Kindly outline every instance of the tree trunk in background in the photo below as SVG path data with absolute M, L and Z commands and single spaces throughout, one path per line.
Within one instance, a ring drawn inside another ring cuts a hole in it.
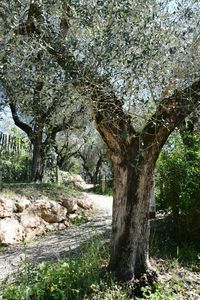
M 42 139 L 42 132 L 38 132 L 38 133 L 34 135 L 33 146 L 33 151 L 32 168 L 32 172 L 31 176 L 33 181 L 42 181 L 44 174 L 46 162 L 45 152 L 43 148 Z
M 98 160 L 96 165 L 95 170 L 91 178 L 91 183 L 95 185 L 98 183 L 98 175 L 99 175 L 102 164 L 102 156 L 100 156 Z
M 137 168 L 126 160 L 119 164 L 113 163 L 114 173 L 113 216 L 112 230 L 111 253 L 109 268 L 121 281 L 130 281 L 140 277 L 144 273 L 150 269 L 148 253 L 149 241 L 149 223 L 148 216 L 151 190 L 153 186 L 153 181 L 154 163 L 151 158 L 144 161 L 143 159 L 138 163 Z

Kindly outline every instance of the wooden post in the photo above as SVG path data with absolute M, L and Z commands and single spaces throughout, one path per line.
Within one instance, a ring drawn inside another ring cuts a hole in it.
M 56 166 L 56 175 L 55 173 L 56 179 L 56 183 L 59 187 L 60 183 L 60 177 L 58 163 L 58 157 L 57 153 L 55 158 Z
M 59 168 L 57 164 L 56 167 L 56 182 L 59 187 L 60 184 L 60 179 Z
M 102 193 L 104 194 L 106 190 L 106 179 L 105 174 L 103 174 L 101 183 Z

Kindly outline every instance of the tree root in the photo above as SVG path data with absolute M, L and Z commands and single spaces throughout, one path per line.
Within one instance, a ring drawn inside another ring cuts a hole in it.
M 144 289 L 146 293 L 153 293 L 155 290 L 155 285 L 158 281 L 159 277 L 158 272 L 153 269 L 154 268 L 150 268 L 145 272 L 147 273 L 143 274 L 140 278 L 136 279 L 128 284 L 127 286 L 128 288 L 128 292 L 131 297 L 135 296 L 141 298 L 139 297 L 143 297 Z

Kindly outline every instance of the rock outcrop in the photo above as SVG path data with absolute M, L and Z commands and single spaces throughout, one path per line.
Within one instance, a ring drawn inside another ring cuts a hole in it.
M 0 219 L 0 244 L 6 244 L 4 245 L 13 244 L 19 243 L 23 239 L 24 229 L 23 227 L 17 219 L 11 218 L 2 218 L 4 219 Z
M 0 198 L 0 218 L 2 218 L 11 217 L 15 209 L 14 202 L 10 199 L 7 197 L 2 197 L 4 198 Z
M 61 222 L 66 219 L 67 211 L 67 209 L 56 202 L 54 201 L 52 201 L 47 198 L 42 198 L 42 199 L 35 201 L 31 207 L 31 209 L 37 213 L 42 219 L 49 223 L 52 223 Z
M 69 226 L 73 220 L 83 214 L 83 210 L 87 210 L 92 208 L 92 203 L 87 199 L 76 199 L 75 197 L 62 195 L 57 201 L 50 200 L 46 197 L 43 196 L 38 199 L 17 198 L 7 196 L 0 198 L 0 244 L 10 245 L 19 243 L 25 241 L 29 241 L 33 238 L 38 235 L 44 234 L 45 232 L 62 230 Z
M 78 207 L 77 203 L 77 199 L 73 197 L 61 197 L 59 203 L 67 209 L 68 213 L 73 213 L 77 211 Z

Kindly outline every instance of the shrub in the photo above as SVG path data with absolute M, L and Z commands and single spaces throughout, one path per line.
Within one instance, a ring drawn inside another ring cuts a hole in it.
M 190 146 L 185 146 L 180 136 L 176 131 L 171 138 L 160 156 L 158 163 L 158 168 L 159 178 L 157 184 L 158 192 L 157 196 L 158 208 L 171 212 L 177 231 L 177 237 L 181 240 L 187 240 L 191 238 L 198 238 L 200 231 L 200 203 L 199 199 L 200 191 L 200 166 L 199 162 L 200 156 L 200 152 L 197 146 L 199 142 L 199 136 L 194 133 L 189 135 L 190 139 Z

